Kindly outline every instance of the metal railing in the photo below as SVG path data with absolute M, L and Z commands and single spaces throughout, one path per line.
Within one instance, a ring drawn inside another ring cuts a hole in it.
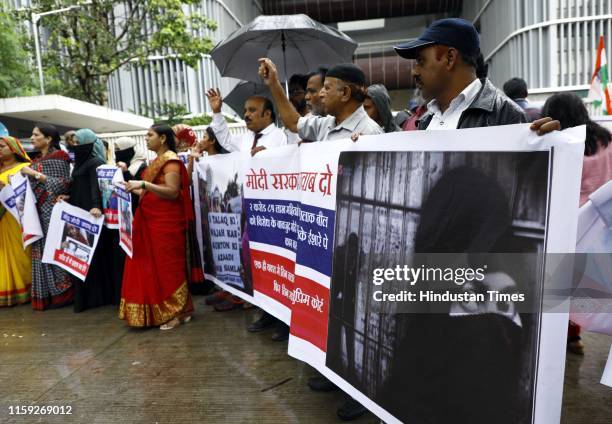
M 121 137 L 129 137 L 135 139 L 137 143 L 142 150 L 147 152 L 149 161 L 155 157 L 153 152 L 148 151 L 146 144 L 145 137 L 148 130 L 139 130 L 137 131 L 130 131 L 109 133 L 97 134 L 99 138 L 109 143 L 109 150 L 114 152 L 114 142 Z M 231 135 L 246 133 L 248 130 L 245 123 L 227 123 Z M 209 125 L 203 125 L 191 127 L 194 131 L 199 141 L 203 136 L 204 132 Z
M 464 11 L 467 17 L 475 21 L 481 32 L 481 48 L 489 65 L 489 73 L 495 84 L 499 86 L 512 77 L 520 76 L 528 82 L 531 92 L 553 93 L 563 89 L 582 92 L 587 91 L 595 62 L 599 36 L 603 35 L 605 39 L 609 64 L 611 59 L 612 31 L 612 2 L 608 0 L 544 0 L 540 1 L 524 0 L 509 1 L 501 0 L 472 0 L 463 2 L 468 10 Z

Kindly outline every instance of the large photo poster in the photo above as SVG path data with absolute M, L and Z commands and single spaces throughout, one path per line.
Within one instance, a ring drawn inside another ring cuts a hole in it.
M 123 181 L 123 176 L 121 172 L 117 167 L 110 165 L 102 165 L 97 168 L 98 182 L 102 199 L 102 207 L 105 219 L 104 225 L 111 229 L 118 229 L 119 227 L 118 197 L 115 188 L 115 184 Z
M 243 176 L 242 168 L 245 157 L 241 152 L 225 155 L 207 156 L 200 159 L 197 163 L 192 177 L 194 181 L 194 199 L 200 246 L 206 278 L 233 292 L 237 291 L 252 297 L 252 285 L 248 265 L 248 251 L 242 247 L 248 246 L 245 221 L 246 216 L 243 207 Z
M 118 214 L 119 244 L 129 257 L 133 257 L 133 243 L 132 234 L 133 224 L 132 201 L 131 194 L 125 191 L 122 185 L 116 185 L 115 187 L 118 203 Z
M 84 281 L 87 275 L 99 238 L 104 220 L 103 216 L 95 219 L 89 212 L 64 202 L 58 202 L 53 209 L 43 255 L 42 262 L 54 264 L 64 269 Z
M 425 422 L 429 416 L 440 422 L 501 423 L 552 423 L 559 422 L 568 308 L 549 313 L 542 309 L 547 253 L 574 252 L 577 214 L 568 213 L 578 201 L 584 127 L 536 138 L 525 124 L 505 127 L 455 131 L 402 133 L 361 138 L 356 144 L 350 140 L 289 146 L 259 153 L 243 161 L 244 201 L 253 285 L 252 302 L 290 324 L 289 354 L 308 363 L 386 422 Z M 217 166 L 202 169 L 209 193 L 214 193 Z
M 337 219 L 330 298 L 329 333 L 326 349 L 326 366 L 402 422 L 421 422 L 430 419 L 435 422 L 506 423 L 532 423 L 540 311 L 535 306 L 544 281 L 538 278 L 545 242 L 550 152 L 345 152 L 341 153 L 336 202 Z M 404 270 L 453 271 L 453 282 L 446 283 L 442 273 L 413 285 L 403 282 Z M 462 283 L 464 268 L 483 273 L 482 278 Z M 434 303 L 420 297 L 447 293 L 450 300 Z M 455 261 L 460 254 L 467 254 L 465 264 L 458 268 Z M 452 301 L 452 295 L 474 294 L 464 301 Z M 413 309 L 401 295 L 413 293 Z
M 270 312 L 290 325 L 290 332 L 321 348 L 325 345 L 327 329 L 328 292 L 332 261 L 334 217 L 332 194 L 332 188 L 337 172 L 337 161 L 326 155 L 313 156 L 306 159 L 295 146 L 289 146 L 282 151 L 278 157 L 272 157 L 272 152 L 263 152 L 252 159 L 246 172 L 245 203 L 247 210 L 252 272 L 256 297 Z

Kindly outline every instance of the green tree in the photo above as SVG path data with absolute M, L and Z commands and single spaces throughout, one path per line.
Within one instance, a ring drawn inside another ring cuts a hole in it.
M 144 106 L 141 112 L 142 115 L 147 116 L 153 119 L 156 124 L 166 124 L 172 126 L 183 122 L 185 116 L 190 113 L 184 105 L 173 103 L 155 103 L 151 106 Z
M 186 125 L 193 126 L 209 125 L 212 121 L 212 116 L 203 114 L 202 115 L 194 116 L 183 121 Z M 234 122 L 227 117 L 225 118 L 227 122 Z
M 29 65 L 29 55 L 27 49 L 27 36 L 24 28 L 19 27 L 12 15 L 8 13 L 4 6 L 0 3 L 0 42 L 0 98 L 28 95 L 33 93 L 34 83 L 32 76 L 33 72 Z
M 166 124 L 172 126 L 182 123 L 191 126 L 196 126 L 209 125 L 212 121 L 212 116 L 207 114 L 193 115 L 188 118 L 189 112 L 184 105 L 173 103 L 155 103 L 151 106 L 143 105 L 143 108 L 140 114 L 152 118 L 156 124 Z M 225 117 L 226 122 L 233 123 L 236 121 L 226 116 Z
M 121 67 L 144 63 L 149 56 L 174 54 L 189 66 L 196 67 L 202 55 L 208 53 L 214 46 L 211 39 L 203 36 L 203 31 L 216 29 L 215 22 L 194 11 L 200 0 L 129 0 L 125 1 L 91 0 L 90 4 L 84 4 L 79 8 L 60 14 L 42 17 L 40 24 L 48 36 L 44 42 L 45 53 L 43 59 L 49 91 L 103 105 L 107 100 L 107 83 L 109 75 Z M 32 5 L 41 12 L 81 3 L 79 1 L 35 0 Z M 185 9 L 190 9 L 192 13 L 185 13 Z

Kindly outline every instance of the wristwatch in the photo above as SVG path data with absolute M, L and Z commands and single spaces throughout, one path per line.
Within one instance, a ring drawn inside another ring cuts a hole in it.
M 42 174 L 38 172 L 38 174 L 37 172 L 34 178 L 37 180 L 41 180 L 40 179 L 42 176 Z

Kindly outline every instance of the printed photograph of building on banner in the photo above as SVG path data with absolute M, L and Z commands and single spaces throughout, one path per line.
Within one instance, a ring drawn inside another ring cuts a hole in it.
M 496 264 L 488 270 L 504 276 L 517 291 L 530 292 L 530 302 L 537 304 L 542 282 L 537 278 L 544 250 L 549 174 L 549 152 L 345 152 L 340 155 L 334 261 L 331 287 L 329 332 L 326 365 L 356 388 L 403 422 L 415 422 L 435 416 L 443 423 L 460 416 L 459 422 L 531 423 L 533 406 L 539 326 L 538 307 L 531 313 L 517 312 L 513 305 L 497 303 L 484 313 L 465 315 L 454 314 L 452 309 L 444 314 L 409 314 L 398 311 L 395 303 L 387 302 L 374 307 L 372 276 L 374 268 L 393 268 L 397 265 L 416 265 L 414 253 L 512 252 L 528 254 L 520 264 Z
M 202 237 L 202 256 L 204 263 L 204 270 L 208 278 L 212 277 L 223 283 L 228 284 L 252 296 L 252 283 L 247 272 L 250 268 L 248 260 L 244 256 L 243 242 L 246 236 L 245 215 L 242 205 L 243 191 L 243 173 L 240 168 L 241 162 L 240 155 L 224 155 L 224 157 L 207 157 L 200 160 L 197 171 L 197 181 L 199 205 L 196 205 L 196 211 L 199 215 Z

